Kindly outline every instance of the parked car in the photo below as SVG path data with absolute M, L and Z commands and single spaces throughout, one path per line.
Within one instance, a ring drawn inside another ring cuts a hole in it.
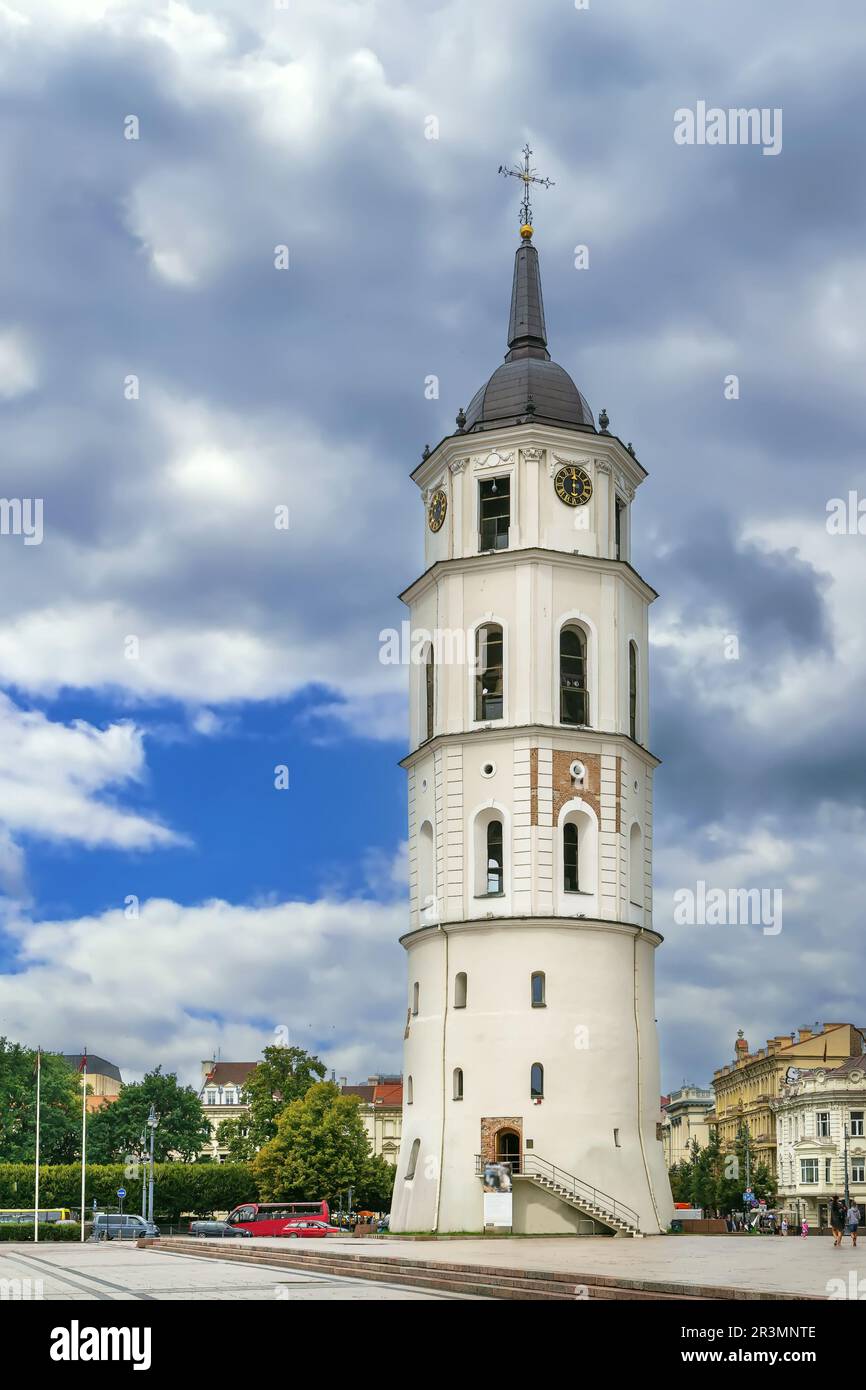
M 225 1237 L 235 1237 L 252 1238 L 250 1231 L 233 1226 L 222 1220 L 201 1219 L 190 1221 L 189 1232 L 193 1236 L 206 1238 Z
M 128 1214 L 96 1213 L 93 1219 L 92 1240 L 137 1239 L 143 1237 L 158 1237 L 160 1232 L 156 1224 L 138 1215 Z
M 285 1238 L 317 1238 L 334 1236 L 339 1237 L 345 1234 L 337 1228 L 322 1220 L 306 1218 L 299 1218 L 288 1221 L 280 1234 Z

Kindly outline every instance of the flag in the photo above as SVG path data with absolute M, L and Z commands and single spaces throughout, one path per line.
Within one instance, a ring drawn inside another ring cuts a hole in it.
M 78 1073 L 86 1072 L 87 1066 L 87 1058 L 86 1047 L 85 1049 L 78 1067 Z

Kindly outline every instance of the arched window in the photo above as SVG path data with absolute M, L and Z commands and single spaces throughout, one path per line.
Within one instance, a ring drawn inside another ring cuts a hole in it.
M 418 893 L 419 911 L 423 921 L 437 921 L 436 904 L 435 855 L 433 827 L 429 821 L 423 821 L 418 836 Z
M 455 976 L 454 1003 L 454 1008 L 465 1008 L 467 1004 L 467 973 L 461 972 Z
M 531 1084 L 530 1091 L 532 1099 L 542 1098 L 544 1094 L 544 1069 L 541 1063 L 532 1063 L 531 1072 Z
M 419 982 L 415 981 L 413 985 L 413 992 L 412 1013 L 417 1016 L 419 1012 L 419 1007 L 420 987 Z
M 414 1100 L 414 1087 L 413 1078 L 410 1074 L 407 1078 L 407 1104 L 412 1104 Z
M 503 631 L 500 625 L 491 623 L 479 627 L 476 634 L 476 682 L 475 717 L 478 722 L 496 720 L 503 718 Z
M 634 822 L 631 826 L 629 840 L 629 895 L 631 903 L 643 907 L 644 886 L 643 839 L 641 829 L 638 823 Z
M 434 733 L 435 713 L 435 660 L 433 646 L 431 642 L 426 649 L 424 666 L 425 670 L 425 727 L 424 740 L 432 738 Z
M 579 874 L 579 834 L 577 822 L 570 819 L 563 827 L 563 887 L 565 892 L 576 893 L 580 891 Z
M 545 1007 L 546 1003 L 546 978 L 544 972 L 534 972 L 531 976 L 531 1006 L 534 1008 Z
M 462 1101 L 463 1097 L 463 1069 L 458 1067 L 454 1069 L 453 1076 L 453 1099 L 456 1101 Z
M 586 637 L 581 627 L 569 625 L 562 628 L 560 635 L 560 721 L 565 724 L 576 725 L 585 725 L 589 723 L 586 648 Z
M 630 641 L 629 646 L 629 730 L 631 738 L 636 742 L 638 741 L 638 662 L 637 647 L 634 641 Z
M 410 1180 L 414 1178 L 420 1150 L 420 1138 L 416 1138 L 413 1143 L 411 1150 L 406 1173 L 406 1180 Z
M 503 826 L 501 820 L 491 819 L 487 826 L 486 846 L 487 852 L 486 895 L 498 895 L 503 892 L 504 876 L 503 847 Z

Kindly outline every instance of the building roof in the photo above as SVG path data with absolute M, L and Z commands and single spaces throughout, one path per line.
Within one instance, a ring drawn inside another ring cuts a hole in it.
M 214 1086 L 243 1085 L 257 1066 L 257 1062 L 227 1062 L 217 1061 L 205 1078 L 203 1085 Z
M 361 1084 L 357 1085 L 345 1085 L 341 1087 L 342 1094 L 353 1096 L 357 1096 L 363 1103 L 372 1104 L 374 1093 L 376 1086 L 369 1084 Z
M 866 1073 L 866 1058 L 862 1054 L 852 1056 L 846 1059 L 836 1066 L 826 1072 L 827 1078 L 848 1076 L 852 1071 L 858 1071 L 862 1073 Z
M 402 1078 L 398 1081 L 390 1081 L 375 1085 L 373 1101 L 374 1106 L 382 1106 L 401 1107 L 403 1098 L 403 1085 Z
M 89 1075 L 100 1075 L 110 1077 L 116 1080 L 122 1084 L 122 1076 L 118 1067 L 96 1054 L 87 1054 L 87 1069 Z M 72 1070 L 77 1071 L 81 1069 L 85 1054 L 62 1054 L 63 1060 Z
M 516 249 L 508 333 L 508 351 L 504 361 L 475 395 L 465 413 L 464 432 L 476 431 L 492 426 L 530 421 L 551 424 L 595 432 L 594 418 L 587 402 L 567 372 L 552 360 L 548 351 L 537 248 L 526 240 Z

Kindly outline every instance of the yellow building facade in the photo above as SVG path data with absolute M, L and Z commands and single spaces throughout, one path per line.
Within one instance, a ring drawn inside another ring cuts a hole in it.
M 773 1104 L 782 1093 L 782 1088 L 803 1071 L 836 1067 L 847 1058 L 863 1054 L 863 1036 L 858 1028 L 849 1024 L 826 1023 L 813 1028 L 801 1027 L 796 1032 L 768 1039 L 765 1047 L 752 1054 L 741 1029 L 738 1034 L 733 1062 L 715 1071 L 712 1084 L 715 1097 L 715 1109 L 706 1116 L 709 1125 L 717 1130 L 724 1152 L 733 1152 L 741 1125 L 748 1130 L 752 1165 L 765 1161 L 771 1172 L 777 1173 L 776 1140 L 776 1118 Z

